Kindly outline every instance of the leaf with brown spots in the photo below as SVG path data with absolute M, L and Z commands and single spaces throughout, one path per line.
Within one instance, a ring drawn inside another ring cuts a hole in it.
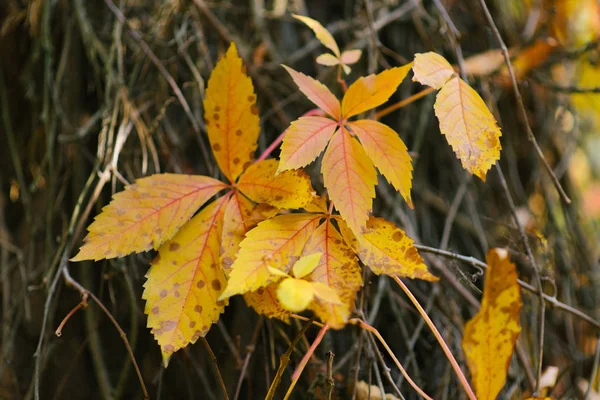
M 414 245 L 414 241 L 399 228 L 392 223 L 381 218 L 371 217 L 367 223 L 366 229 L 361 236 L 355 236 L 344 221 L 338 220 L 341 231 L 345 240 L 355 251 L 363 263 L 369 267 L 376 274 L 381 274 L 419 279 L 429 281 L 435 281 L 439 279 L 431 274 L 427 268 Z
M 120 257 L 133 252 L 140 252 L 159 248 L 163 242 L 171 238 L 207 200 L 227 186 L 221 182 L 209 177 L 178 174 L 158 174 L 139 179 L 133 184 L 126 187 L 124 191 L 115 194 L 112 201 L 102 211 L 88 228 L 89 233 L 85 239 L 85 243 L 72 261 L 91 260 Z
M 472 377 L 473 386 L 478 399 L 483 400 L 495 400 L 505 382 L 510 362 L 516 342 L 521 331 L 520 320 L 521 299 L 515 264 L 511 262 L 505 249 L 490 249 L 487 255 L 488 268 L 485 280 L 481 308 L 474 318 L 466 323 L 462 345 Z
M 234 295 L 256 290 L 278 280 L 269 271 L 269 267 L 288 272 L 301 255 L 305 244 L 323 216 L 318 214 L 288 214 L 274 217 L 260 223 L 253 229 L 247 233 L 246 237 L 241 243 L 238 255 L 232 266 L 227 286 L 220 298 L 227 298 Z
M 205 120 L 209 139 L 217 162 L 223 173 L 233 183 L 246 167 L 252 162 L 257 145 L 257 141 L 260 130 L 258 113 L 255 105 L 256 97 L 251 79 L 245 73 L 243 63 L 237 52 L 236 45 L 232 42 L 225 55 L 217 64 L 211 74 L 206 91 L 206 97 L 204 101 Z
M 244 293 L 244 299 L 248 305 L 252 307 L 258 313 L 266 316 L 269 318 L 277 318 L 287 323 L 289 323 L 291 312 L 283 307 L 277 298 L 276 290 L 279 284 L 280 283 L 272 283 L 267 286 L 252 292 Z
M 240 244 L 246 233 L 260 222 L 277 214 L 278 209 L 265 204 L 261 204 L 253 205 L 251 201 L 238 192 L 235 192 L 231 197 L 225 210 L 223 230 L 221 245 L 221 264 L 227 275 L 237 255 Z
M 319 263 L 306 279 L 313 282 L 320 282 L 335 290 L 342 304 L 338 305 L 315 298 L 309 306 L 321 320 L 335 329 L 341 329 L 346 323 L 354 306 L 357 292 L 362 286 L 362 278 L 358 261 L 352 249 L 346 245 L 342 237 L 330 221 L 326 221 L 316 229 L 305 246 L 304 254 L 322 253 Z
M 278 165 L 278 161 L 274 159 L 268 159 L 254 163 L 242 174 L 237 185 L 240 191 L 257 203 L 265 203 L 277 208 L 292 209 L 300 208 L 312 202 L 314 197 L 314 192 L 311 185 L 310 178 L 307 174 L 300 170 L 292 170 L 280 172 L 276 175 Z
M 207 206 L 190 221 L 170 240 L 163 244 L 147 275 L 143 297 L 146 301 L 145 311 L 148 315 L 148 324 L 161 348 L 165 368 L 172 353 L 206 335 L 211 325 L 218 320 L 224 309 L 225 303 L 218 300 L 226 284 L 226 278 L 219 262 L 219 254 L 224 214 L 228 196 L 219 199 Z

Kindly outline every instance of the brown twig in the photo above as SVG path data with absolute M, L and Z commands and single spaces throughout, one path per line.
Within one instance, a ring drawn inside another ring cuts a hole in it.
M 55 335 L 59 338 L 62 334 L 62 330 L 67 321 L 80 309 L 85 308 L 87 307 L 88 303 L 87 304 L 88 295 L 84 293 L 82 296 L 82 300 L 65 316 L 55 331 Z
M 223 399 L 228 400 L 229 398 L 227 392 L 226 386 L 219 368 L 217 359 L 208 342 L 204 336 L 201 339 L 210 357 L 214 367 L 216 376 L 219 381 L 223 395 Z

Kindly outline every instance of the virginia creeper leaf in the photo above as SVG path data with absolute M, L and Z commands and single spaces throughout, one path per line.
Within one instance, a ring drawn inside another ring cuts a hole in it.
M 160 247 L 159 252 L 146 276 L 145 290 L 142 297 L 146 300 L 145 312 L 148 316 L 148 324 L 161 348 L 164 363 L 166 368 L 171 354 L 206 335 L 211 325 L 217 321 L 224 308 L 224 303 L 218 299 L 226 284 L 225 275 L 219 264 L 219 251 L 226 197 L 222 197 L 205 208 L 180 229 L 176 235 Z
M 495 119 L 478 93 L 459 77 L 454 77 L 447 82 L 439 92 L 434 105 L 435 113 L 440 123 L 440 129 L 447 139 L 465 169 L 485 181 L 487 171 L 500 157 L 501 144 L 499 140 L 501 133 Z
M 288 214 L 274 217 L 259 223 L 256 227 L 247 233 L 245 238 L 241 243 L 237 258 L 231 267 L 231 271 L 227 287 L 221 296 L 222 299 L 235 295 L 255 290 L 277 280 L 269 271 L 268 267 L 279 269 L 288 273 L 296 260 L 300 257 L 303 248 L 310 235 L 317 226 L 322 216 L 317 214 Z
M 334 66 L 340 64 L 340 59 L 329 53 L 325 53 L 320 55 L 316 58 L 316 62 L 319 64 L 326 66 Z
M 265 204 L 261 204 L 253 205 L 251 201 L 236 190 L 232 195 L 225 209 L 223 231 L 221 245 L 221 264 L 224 271 L 228 274 L 239 249 L 239 245 L 243 239 L 246 233 L 258 223 L 277 214 L 278 209 Z
M 372 208 L 372 200 L 375 195 L 374 187 L 377 182 L 377 174 L 372 162 L 356 139 L 350 136 L 346 129 L 342 128 L 338 133 L 333 136 L 322 160 L 322 172 L 325 186 L 336 208 L 354 231 L 359 234 L 364 227 Z
M 287 323 L 289 323 L 291 312 L 285 308 L 283 306 L 278 300 L 276 290 L 279 285 L 279 281 L 258 289 L 256 291 L 243 293 L 244 299 L 248 305 L 255 309 L 257 313 L 264 315 L 270 318 L 277 318 Z
M 225 55 L 217 64 L 211 74 L 206 91 L 206 97 L 204 101 L 205 119 L 209 138 L 215 158 L 224 175 L 233 183 L 236 179 L 249 164 L 253 160 L 257 145 L 257 141 L 260 130 L 258 112 L 255 105 L 256 97 L 251 79 L 246 75 L 242 61 L 237 52 L 236 45 L 232 43 Z
M 412 168 L 411 159 L 406 146 L 395 131 L 386 125 L 374 120 L 359 120 L 349 123 L 351 130 L 359 139 L 366 153 L 379 170 L 394 187 L 394 188 L 400 192 L 409 206 L 413 208 L 412 201 L 410 195 L 412 184 Z
M 307 98 L 332 117 L 337 120 L 340 116 L 340 104 L 338 100 L 326 86 L 309 76 L 283 65 L 301 91 L 307 96 Z
M 331 137 L 337 129 L 337 122 L 331 119 L 317 116 L 310 116 L 308 117 L 302 117 L 293 122 L 287 130 L 282 143 L 281 148 L 279 171 L 301 168 L 313 162 L 326 147 Z
M 362 54 L 362 50 L 347 50 L 342 53 L 340 58 L 340 62 L 345 65 L 350 65 L 356 63 L 360 58 Z
M 301 21 L 309 27 L 315 34 L 317 38 L 324 46 L 328 48 L 334 53 L 337 58 L 340 58 L 340 51 L 338 46 L 335 40 L 329 31 L 319 22 L 309 17 L 292 14 L 293 17 Z
M 305 310 L 313 299 L 314 297 L 314 292 L 311 284 L 312 283 L 301 279 L 287 278 L 281 282 L 277 288 L 277 297 L 279 301 L 283 306 L 285 308 L 293 312 L 299 312 Z
M 166 240 L 170 239 L 192 216 L 207 200 L 227 186 L 221 182 L 209 177 L 178 174 L 158 174 L 139 179 L 133 184 L 126 187 L 124 191 L 115 194 L 112 201 L 107 205 L 88 228 L 89 233 L 85 239 L 85 243 L 72 261 L 91 260 L 120 257 L 133 252 L 140 252 L 158 248 Z
M 383 274 L 392 276 L 396 275 L 402 277 L 414 278 L 429 281 L 435 281 L 439 279 L 430 273 L 427 268 L 414 245 L 414 241 L 402 230 L 392 223 L 382 218 L 371 217 L 367 223 L 366 229 L 362 235 L 356 236 L 349 230 L 345 222 L 338 220 L 339 225 L 345 240 L 355 250 L 362 262 L 366 265 L 377 275 Z
M 316 196 L 312 199 L 314 200 L 309 204 L 303 207 L 307 212 L 323 213 L 327 213 L 328 212 L 327 201 L 325 197 L 323 196 Z
M 292 269 L 293 275 L 297 278 L 303 278 L 307 275 L 311 273 L 318 265 L 323 253 L 318 252 L 303 256 L 294 264 Z
M 439 90 L 455 73 L 453 68 L 443 56 L 433 52 L 427 52 L 429 53 L 415 54 L 413 69 L 414 76 L 412 80 Z
M 362 286 L 362 277 L 360 267 L 352 249 L 347 246 L 339 233 L 329 220 L 319 226 L 311 236 L 304 249 L 304 254 L 323 253 L 317 266 L 307 278 L 313 282 L 320 282 L 335 290 L 342 304 L 338 305 L 316 299 L 308 307 L 323 321 L 335 329 L 341 329 L 346 323 L 354 306 L 357 292 Z
M 240 191 L 257 203 L 266 203 L 275 207 L 289 209 L 295 209 L 300 208 L 312 202 L 314 195 L 309 176 L 301 170 L 297 170 L 283 171 L 275 176 L 279 164 L 277 160 L 273 159 L 268 159 L 254 163 L 242 174 L 237 185 Z
M 342 100 L 342 112 L 343 118 L 347 119 L 353 116 L 369 110 L 380 105 L 389 99 L 406 76 L 410 70 L 412 62 L 404 66 L 385 70 L 378 74 L 360 78 L 349 87 Z
M 478 399 L 485 400 L 494 400 L 504 385 L 515 344 L 521 330 L 520 323 L 520 313 L 521 305 L 520 292 L 515 264 L 511 263 L 506 249 L 490 249 L 487 255 L 488 268 L 485 280 L 481 308 L 473 319 L 466 323 L 462 345 L 472 377 L 473 386 Z

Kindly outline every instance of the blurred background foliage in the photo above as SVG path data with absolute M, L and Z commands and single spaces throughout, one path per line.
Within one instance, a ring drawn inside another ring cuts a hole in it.
M 459 66 L 495 113 L 503 132 L 501 165 L 546 285 L 544 290 L 559 301 L 598 320 L 600 316 L 600 49 L 600 6 L 597 0 L 487 0 L 494 18 L 511 53 L 533 132 L 573 204 L 562 203 L 528 140 L 496 41 L 488 26 L 478 0 L 226 0 L 143 0 L 3 0 L 0 4 L 0 399 L 9 399 L 61 399 L 134 399 L 143 397 L 124 344 L 108 317 L 93 303 L 67 320 L 61 338 L 53 335 L 60 322 L 81 301 L 78 292 L 64 284 L 64 270 L 101 300 L 127 334 L 151 398 L 170 399 L 223 398 L 213 361 L 200 342 L 175 355 L 167 371 L 162 368 L 159 349 L 147 329 L 141 292 L 151 253 L 96 263 L 69 264 L 91 219 L 125 183 L 155 172 L 207 174 L 216 169 L 207 148 L 202 106 L 206 79 L 231 40 L 236 42 L 256 87 L 261 118 L 261 151 L 295 119 L 311 107 L 279 65 L 285 63 L 337 89 L 335 73 L 314 62 L 323 49 L 310 31 L 289 14 L 304 14 L 323 22 L 343 48 L 362 48 L 363 57 L 348 79 L 412 61 L 415 52 L 437 51 Z M 483 259 L 488 247 L 507 246 L 523 281 L 532 281 L 532 272 L 496 171 L 491 171 L 486 183 L 467 177 L 439 131 L 430 95 L 383 118 L 399 132 L 414 157 L 414 212 L 384 181 L 379 185 L 374 214 L 396 221 L 420 244 Z M 263 398 L 283 355 L 302 324 L 265 320 L 246 307 L 241 298 L 235 298 L 207 337 L 230 398 Z M 406 299 L 388 279 L 368 276 L 356 309 L 381 332 L 414 380 L 435 399 L 459 399 L 465 397 L 441 349 Z M 357 327 L 328 334 L 301 378 L 293 398 L 324 399 L 329 349 L 333 352 L 334 398 L 367 398 L 366 383 L 398 396 L 384 373 L 392 364 Z M 559 372 L 543 391 L 554 398 L 598 398 L 598 328 L 561 309 L 550 307 L 546 312 L 543 369 L 554 368 Z M 460 341 L 465 321 L 474 314 L 483 274 L 469 265 L 427 254 L 426 261 L 441 283 L 408 282 L 462 363 Z M 524 291 L 523 332 L 501 398 L 520 399 L 531 393 L 538 361 L 538 304 L 536 295 Z M 297 344 L 282 384 L 285 391 L 294 367 L 306 351 L 318 329 L 310 328 Z M 389 374 L 406 399 L 418 398 L 394 367 Z M 391 101 L 398 101 L 423 89 L 407 79 Z

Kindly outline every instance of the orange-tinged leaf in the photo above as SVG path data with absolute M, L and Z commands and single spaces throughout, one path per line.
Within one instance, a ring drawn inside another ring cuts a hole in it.
M 473 319 L 466 323 L 462 345 L 466 356 L 467 364 L 471 372 L 473 386 L 478 399 L 483 400 L 494 400 L 504 385 L 515 344 L 521 330 L 520 323 L 520 313 L 521 305 L 520 292 L 515 264 L 511 263 L 506 249 L 490 249 L 487 255 L 487 263 L 489 267 L 486 273 L 481 308 Z
M 344 120 L 353 116 L 377 107 L 388 100 L 406 76 L 411 69 L 412 63 L 400 67 L 396 67 L 385 70 L 376 75 L 373 74 L 368 76 L 359 78 L 349 87 L 342 100 L 342 113 Z
M 279 163 L 276 159 L 268 159 L 254 163 L 242 174 L 237 185 L 240 191 L 257 203 L 266 203 L 274 207 L 289 209 L 295 209 L 300 208 L 312 202 L 314 195 L 309 176 L 301 170 L 294 170 L 284 171 L 276 175 L 276 173 Z
M 325 85 L 314 79 L 300 72 L 298 72 L 287 66 L 283 65 L 301 91 L 307 96 L 307 98 L 332 117 L 337 120 L 340 116 L 340 104 L 338 100 Z
M 374 120 L 358 120 L 349 124 L 351 130 L 359 139 L 366 153 L 378 169 L 402 196 L 410 207 L 413 208 L 413 206 L 410 194 L 412 186 L 412 172 L 413 168 L 407 147 L 395 131 L 386 125 Z
M 240 244 L 246 233 L 258 223 L 277 214 L 278 209 L 264 204 L 253 205 L 251 201 L 237 191 L 231 197 L 226 207 L 225 212 L 222 238 L 221 245 L 221 266 L 228 275 L 231 266 L 235 260 Z
M 415 54 L 413 69 L 414 76 L 412 80 L 439 90 L 451 77 L 455 75 L 455 72 L 452 66 L 445 58 L 438 54 L 433 52 L 429 52 L 427 53 Z
M 293 312 L 299 312 L 305 310 L 313 299 L 314 297 L 314 291 L 312 285 L 312 283 L 301 279 L 287 278 L 281 282 L 277 288 L 277 298 L 283 307 Z
M 465 169 L 485 181 L 487 172 L 500 157 L 501 146 L 500 141 L 501 132 L 495 119 L 478 93 L 459 77 L 454 77 L 444 85 L 437 95 L 436 101 L 434 105 L 435 113 L 439 120 L 441 132 L 445 135 L 449 143 Z
M 327 118 L 315 116 L 310 116 L 306 117 L 302 117 L 292 122 L 290 126 L 287 130 L 282 142 L 280 158 L 279 171 L 283 171 L 291 169 L 297 169 L 306 166 L 315 160 L 325 148 L 331 137 L 336 130 L 338 125 L 334 120 Z
M 356 63 L 360 58 L 362 54 L 362 50 L 349 50 L 345 51 L 341 54 L 340 61 L 342 64 L 349 65 Z
M 332 288 L 320 282 L 311 282 L 311 287 L 315 297 L 322 301 L 336 305 L 341 305 L 342 303 L 335 290 Z
M 363 234 L 355 237 L 343 221 L 338 220 L 341 231 L 347 243 L 352 246 L 362 262 L 366 265 L 377 275 L 381 274 L 419 279 L 429 281 L 435 281 L 439 279 L 430 273 L 414 245 L 414 241 L 402 230 L 392 223 L 382 218 L 371 217 Z
M 340 59 L 329 53 L 325 53 L 320 55 L 316 58 L 316 62 L 319 64 L 326 66 L 334 66 L 340 64 Z
M 317 38 L 323 45 L 331 50 L 335 55 L 338 59 L 340 56 L 340 51 L 338 46 L 335 40 L 329 31 L 319 22 L 309 17 L 292 14 L 293 17 L 301 21 L 309 27 L 315 34 Z
M 245 238 L 241 243 L 238 255 L 232 266 L 228 284 L 221 298 L 226 298 L 234 295 L 252 291 L 278 280 L 267 268 L 271 267 L 288 272 L 300 256 L 306 242 L 316 227 L 322 216 L 317 214 L 288 214 L 274 217 L 259 223 L 256 227 L 247 233 Z
M 257 145 L 257 141 L 260 130 L 258 112 L 256 106 L 256 97 L 251 79 L 247 76 L 241 59 L 238 55 L 236 46 L 232 43 L 225 55 L 217 64 L 211 74 L 206 91 L 206 96 L 204 103 L 205 119 L 209 138 L 215 158 L 224 175 L 233 183 L 249 163 L 253 160 Z
M 551 38 L 546 38 L 544 39 L 539 39 L 533 44 L 521 50 L 516 56 L 512 62 L 512 65 L 516 79 L 520 80 L 528 74 L 530 70 L 537 68 L 544 63 L 557 48 L 558 44 L 556 40 Z M 502 69 L 501 73 L 504 77 L 509 78 L 508 68 L 506 66 Z
M 289 323 L 291 312 L 283 307 L 277 298 L 277 294 L 276 291 L 279 284 L 278 282 L 276 283 L 272 283 L 265 287 L 257 289 L 256 291 L 244 293 L 244 299 L 248 305 L 255 309 L 255 311 L 270 318 L 277 318 L 287 323 Z
M 145 312 L 148 316 L 148 324 L 161 348 L 165 367 L 173 353 L 206 335 L 211 325 L 217 321 L 224 308 L 224 303 L 218 299 L 226 284 L 226 278 L 219 264 L 219 252 L 224 210 L 228 198 L 224 197 L 210 204 L 179 230 L 175 236 L 160 247 L 159 252 L 146 276 L 145 290 L 142 297 L 146 300 Z
M 314 282 L 320 282 L 334 289 L 341 300 L 342 305 L 337 305 L 315 299 L 309 307 L 322 321 L 328 323 L 333 329 L 340 329 L 344 327 L 354 307 L 357 292 L 362 286 L 362 276 L 358 261 L 352 249 L 345 244 L 343 239 L 331 222 L 327 221 L 317 228 L 305 246 L 304 254 L 319 252 L 323 253 L 319 263 L 307 279 Z
M 85 239 L 85 243 L 72 261 L 91 260 L 120 257 L 133 252 L 140 252 L 158 248 L 166 240 L 170 239 L 179 229 L 208 200 L 227 185 L 210 177 L 178 174 L 159 174 L 139 179 L 133 184 L 126 187 L 124 191 L 115 194 L 112 201 L 102 211 L 88 228 L 89 233 Z
M 333 136 L 322 160 L 322 170 L 325 186 L 328 191 L 329 196 L 336 208 L 354 231 L 360 233 L 364 227 L 372 208 L 372 200 L 375 195 L 374 187 L 377 182 L 377 173 L 372 162 L 356 139 L 349 134 L 343 127 L 339 132 Z

